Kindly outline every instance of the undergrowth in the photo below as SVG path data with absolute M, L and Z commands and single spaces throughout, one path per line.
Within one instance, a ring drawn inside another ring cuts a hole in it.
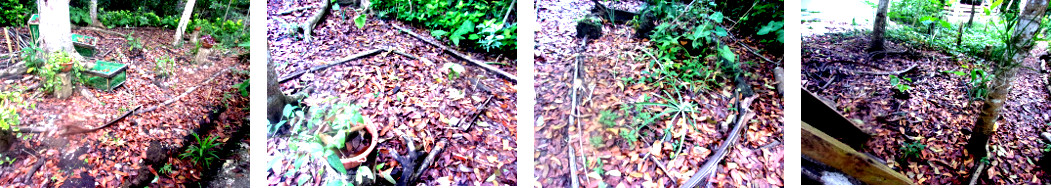
M 401 20 L 421 24 L 431 31 L 431 35 L 440 39 L 447 39 L 456 46 L 499 53 L 513 53 L 517 48 L 517 24 L 514 14 L 507 14 L 510 8 L 516 6 L 512 0 L 484 1 L 459 0 L 455 1 L 435 0 L 381 0 L 373 2 L 372 7 L 379 17 L 391 17 Z

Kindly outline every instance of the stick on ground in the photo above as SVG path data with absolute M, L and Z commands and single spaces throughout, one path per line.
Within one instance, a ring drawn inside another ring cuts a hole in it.
M 511 74 L 478 60 L 473 59 L 461 53 L 441 44 L 426 39 L 410 30 L 404 28 L 396 25 L 391 24 L 393 27 L 414 37 L 424 41 L 432 45 L 436 46 L 453 55 L 459 58 L 467 61 L 473 64 L 496 74 L 514 83 L 517 83 L 517 80 L 515 76 Z
M 718 148 L 713 156 L 708 159 L 694 175 L 680 187 L 699 187 L 697 186 L 708 184 L 708 179 L 714 174 L 715 170 L 718 165 L 736 143 L 743 127 L 756 113 L 748 108 L 753 100 L 757 97 L 753 96 L 741 100 L 738 107 L 741 114 L 738 118 L 732 132 Z
M 373 55 L 383 50 L 381 49 L 374 49 L 355 54 L 332 62 L 321 65 L 315 66 L 307 70 L 303 70 L 292 73 L 279 79 L 278 83 L 283 83 L 309 72 L 313 72 L 329 68 L 330 67 L 348 62 L 352 60 L 368 56 Z

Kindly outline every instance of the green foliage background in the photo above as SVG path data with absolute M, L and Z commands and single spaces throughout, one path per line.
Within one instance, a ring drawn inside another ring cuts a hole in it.
M 373 1 L 372 8 L 377 11 L 380 17 L 392 17 L 396 19 L 419 24 L 431 30 L 431 34 L 437 38 L 445 38 L 457 46 L 489 52 L 506 53 L 514 53 L 517 47 L 517 25 L 514 11 L 506 19 L 508 23 L 502 23 L 509 6 L 517 6 L 511 3 L 513 0 L 486 1 L 480 0 L 460 0 L 456 1 L 436 0 L 379 0 Z

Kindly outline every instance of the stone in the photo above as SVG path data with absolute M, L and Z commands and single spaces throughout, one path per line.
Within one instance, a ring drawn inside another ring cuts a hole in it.
M 195 63 L 209 63 L 210 61 L 208 57 L 212 52 L 213 50 L 209 48 L 203 48 L 203 47 L 199 49 L 197 54 L 195 55 L 194 60 Z

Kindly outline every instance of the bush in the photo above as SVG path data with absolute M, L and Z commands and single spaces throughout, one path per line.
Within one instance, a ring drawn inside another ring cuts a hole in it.
M 219 18 L 215 18 L 214 20 L 198 19 L 194 19 L 187 28 L 190 31 L 197 27 L 201 27 L 201 33 L 210 35 L 225 48 L 231 48 L 237 46 L 241 43 L 249 41 L 249 35 L 241 29 L 247 29 L 244 25 L 243 20 L 223 20 Z
M 26 24 L 28 17 L 29 13 L 34 12 L 36 6 L 32 5 L 26 5 L 22 3 L 17 0 L 0 0 L 0 20 L 0 26 L 20 26 Z
M 195 137 L 197 145 L 190 145 L 186 152 L 186 153 L 179 154 L 181 158 L 185 158 L 190 157 L 192 162 L 199 165 L 203 163 L 202 167 L 207 167 L 211 165 L 211 162 L 218 160 L 217 151 L 214 150 L 221 144 L 217 142 L 217 138 L 213 136 L 203 139 L 197 134 L 193 133 L 192 135 Z
M 728 19 L 739 19 L 736 24 L 733 29 L 738 33 L 747 35 L 756 34 L 754 39 L 758 39 L 772 54 L 779 54 L 783 53 L 784 41 L 783 33 L 784 29 L 783 25 L 784 21 L 783 0 L 756 0 L 754 1 L 718 1 L 716 6 L 718 10 L 725 14 Z
M 512 53 L 516 50 L 517 26 L 512 13 L 512 18 L 505 18 L 509 23 L 503 23 L 508 6 L 515 6 L 511 0 L 487 1 L 457 1 L 427 0 L 423 1 L 413 0 L 381 0 L 373 3 L 372 8 L 378 10 L 381 17 L 392 14 L 395 19 L 422 24 L 431 30 L 431 35 L 437 38 L 448 38 L 454 45 L 474 49 L 480 49 L 489 52 Z

